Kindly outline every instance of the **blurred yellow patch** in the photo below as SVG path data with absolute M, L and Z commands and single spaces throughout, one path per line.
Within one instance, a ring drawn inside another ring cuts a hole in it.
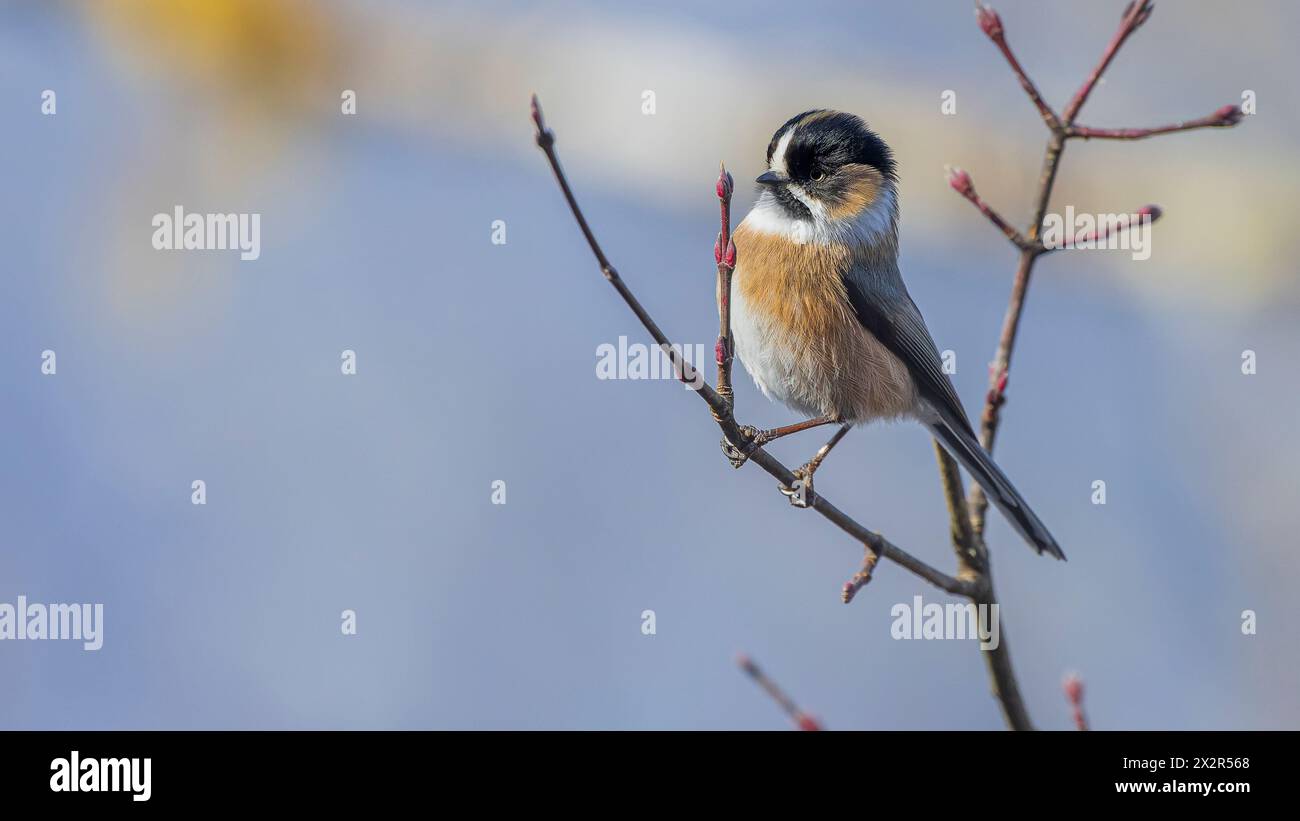
M 257 105 L 295 109 L 309 106 L 338 60 L 336 24 L 325 5 L 301 0 L 117 0 L 113 2 L 85 2 L 80 7 L 106 40 L 140 69 L 168 74 L 170 78 L 223 97 L 236 97 Z

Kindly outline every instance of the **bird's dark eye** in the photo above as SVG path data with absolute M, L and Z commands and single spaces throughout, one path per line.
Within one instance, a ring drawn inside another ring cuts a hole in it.
M 825 178 L 825 174 L 823 170 L 819 169 L 814 169 L 810 175 L 810 179 L 815 182 L 819 182 Z

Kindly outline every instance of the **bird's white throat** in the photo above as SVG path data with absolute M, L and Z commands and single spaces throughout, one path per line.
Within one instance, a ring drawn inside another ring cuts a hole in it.
M 873 204 L 856 217 L 836 220 L 829 217 L 823 205 L 792 186 L 790 190 L 807 207 L 812 215 L 810 219 L 793 216 L 781 205 L 770 191 L 763 191 L 744 221 L 749 230 L 782 237 L 797 244 L 827 245 L 836 243 L 873 245 L 892 235 L 895 229 L 896 211 L 896 194 L 892 185 L 887 185 Z

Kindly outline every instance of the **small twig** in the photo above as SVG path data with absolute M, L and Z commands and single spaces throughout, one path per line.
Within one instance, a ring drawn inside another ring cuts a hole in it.
M 974 205 L 987 218 L 1015 245 L 1023 250 L 1030 250 L 1040 246 L 1029 241 L 1016 229 L 1012 226 L 995 210 L 979 197 L 967 172 L 962 169 L 949 166 L 946 169 L 948 182 L 951 187 Z
M 819 493 L 813 493 L 812 507 L 859 542 L 865 545 L 880 557 L 887 558 L 944 591 L 955 595 L 972 596 L 975 591 L 968 581 L 955 578 L 935 568 L 893 544 L 879 534 L 867 529 L 837 509 Z M 789 487 L 796 477 L 777 462 L 788 478 L 779 478 L 785 486 Z M 760 450 L 749 458 L 755 462 L 755 456 Z M 763 465 L 770 473 L 777 474 Z
M 1086 732 L 1089 728 L 1083 708 L 1083 695 L 1084 687 L 1082 679 L 1076 674 L 1072 673 L 1067 675 L 1063 683 L 1063 688 L 1071 707 L 1073 720 L 1077 730 Z
M 1023 69 L 1005 39 L 1005 31 L 999 15 L 991 7 L 977 2 L 975 12 L 980 27 L 1000 50 L 1025 91 L 1039 112 L 1048 128 L 1053 131 L 1058 131 L 1062 128 L 1060 121 L 1049 105 L 1044 101 L 1034 84 Z
M 1133 215 L 1138 219 L 1131 225 L 1130 214 L 1121 214 L 1101 229 L 1082 233 L 1058 245 L 1044 247 L 1044 252 L 1075 249 L 1081 246 L 1091 247 L 1103 242 L 1111 236 L 1133 228 L 1154 224 L 1164 213 L 1159 206 L 1149 205 L 1141 208 Z
M 1062 117 L 1063 124 L 1067 127 L 1071 126 L 1095 87 L 1126 40 L 1142 25 L 1148 20 L 1153 10 L 1152 0 L 1140 0 L 1140 2 L 1130 2 L 1122 15 L 1120 26 L 1105 50 L 1100 60 L 1066 107 Z
M 717 364 L 717 392 L 730 407 L 734 408 L 734 395 L 731 380 L 734 346 L 731 340 L 730 314 L 732 278 L 737 258 L 736 247 L 731 235 L 730 207 L 734 184 L 732 177 L 721 164 L 716 190 L 720 205 L 720 231 L 715 245 L 714 252 L 718 275 L 718 298 L 720 325 L 719 334 L 715 347 L 715 356 Z
M 1206 128 L 1224 128 L 1234 126 L 1240 122 L 1244 114 L 1238 105 L 1225 105 L 1211 114 L 1197 119 L 1179 122 L 1163 126 L 1143 128 L 1123 128 L 1111 129 L 1072 125 L 1066 129 L 1066 138 L 1096 139 L 1135 140 L 1171 133 Z
M 864 559 L 860 570 L 851 577 L 849 581 L 844 584 L 842 591 L 842 599 L 845 604 L 850 603 L 861 588 L 871 581 L 874 569 L 877 562 L 877 557 L 870 549 L 864 546 Z
M 819 731 L 823 729 L 821 725 L 815 718 L 799 709 L 792 699 L 746 655 L 742 654 L 737 657 L 737 663 L 746 674 L 768 693 L 771 697 L 791 719 L 799 730 L 808 731 Z

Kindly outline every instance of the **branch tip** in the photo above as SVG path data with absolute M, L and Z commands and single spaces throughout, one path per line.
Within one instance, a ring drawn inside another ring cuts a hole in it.
M 1150 17 L 1154 9 L 1154 3 L 1150 0 L 1142 0 L 1136 14 L 1135 18 L 1128 23 L 1130 31 L 1135 30 L 1146 22 Z M 1126 7 L 1122 15 L 1122 20 L 1129 21 L 1130 16 L 1134 15 L 1134 9 L 1135 5 L 1139 5 L 1137 2 L 1130 2 Z
M 1063 690 L 1071 706 L 1072 717 L 1078 730 L 1083 731 L 1088 730 L 1088 724 L 1083 709 L 1084 687 L 1082 679 L 1077 673 L 1070 672 L 1063 680 Z
M 1222 107 L 1210 114 L 1199 118 L 1156 127 L 1138 128 L 1098 128 L 1076 125 L 1069 126 L 1065 131 L 1066 138 L 1133 140 L 1143 139 L 1160 135 L 1204 128 L 1227 128 L 1239 124 L 1245 115 L 1239 105 L 1231 104 Z
M 536 93 L 531 94 L 530 111 L 531 117 L 538 131 L 544 131 L 544 126 L 543 115 L 541 109 L 539 99 Z
M 1127 5 L 1121 17 L 1120 26 L 1106 48 L 1099 62 L 1066 107 L 1062 119 L 1067 130 L 1073 124 L 1081 109 L 1116 55 L 1127 39 L 1131 35 L 1149 19 L 1154 7 L 1152 0 L 1135 0 Z
M 1240 122 L 1244 117 L 1244 113 L 1239 105 L 1233 104 L 1229 104 L 1218 109 L 1212 116 L 1219 121 L 1221 127 L 1227 127 L 1234 126 Z
M 1163 215 L 1163 211 L 1158 205 L 1150 204 L 1142 207 L 1132 214 L 1137 219 L 1130 219 L 1130 215 L 1121 215 L 1121 219 L 1105 226 L 1076 236 L 1058 245 L 1044 246 L 1044 252 L 1074 249 L 1089 243 L 1099 243 L 1108 239 L 1114 234 L 1140 228 L 1146 225 L 1154 224 Z
M 1081 702 L 1083 694 L 1083 683 L 1080 677 L 1074 673 L 1070 673 L 1065 678 L 1063 682 L 1063 688 L 1068 698 L 1072 704 L 1077 704 Z
M 537 144 L 545 150 L 555 142 L 554 134 L 545 127 L 544 117 L 537 94 L 533 92 L 531 96 L 530 109 L 530 114 L 536 130 L 535 137 Z
M 798 730 L 806 731 L 819 731 L 823 729 L 819 721 L 799 708 L 794 702 L 770 677 L 766 675 L 748 655 L 742 653 L 737 655 L 736 664 L 766 692 L 790 718 Z
M 720 163 L 720 170 L 715 189 L 719 199 L 725 202 L 730 200 L 734 187 L 734 181 L 730 173 L 726 171 L 725 166 Z
M 981 199 L 976 192 L 970 175 L 961 168 L 945 166 L 949 186 L 978 208 L 982 214 L 994 224 L 1012 243 L 1023 251 L 1037 251 L 1040 247 L 1038 243 L 1027 239 L 1009 223 L 994 209 Z
M 822 731 L 822 727 L 818 721 L 813 717 L 805 713 L 800 713 L 795 716 L 796 723 L 801 731 L 810 732 Z
M 948 184 L 957 192 L 969 198 L 975 194 L 973 183 L 969 174 L 964 170 L 958 167 L 950 166 L 945 166 Z
M 869 546 L 865 546 L 865 553 L 862 567 L 843 587 L 841 596 L 844 604 L 849 604 L 854 598 L 860 589 L 871 581 L 873 574 L 874 568 L 878 561 L 878 554 Z
M 976 2 L 975 13 L 979 27 L 986 35 L 996 42 L 1004 37 L 1004 29 L 1000 17 L 994 9 L 986 4 Z

